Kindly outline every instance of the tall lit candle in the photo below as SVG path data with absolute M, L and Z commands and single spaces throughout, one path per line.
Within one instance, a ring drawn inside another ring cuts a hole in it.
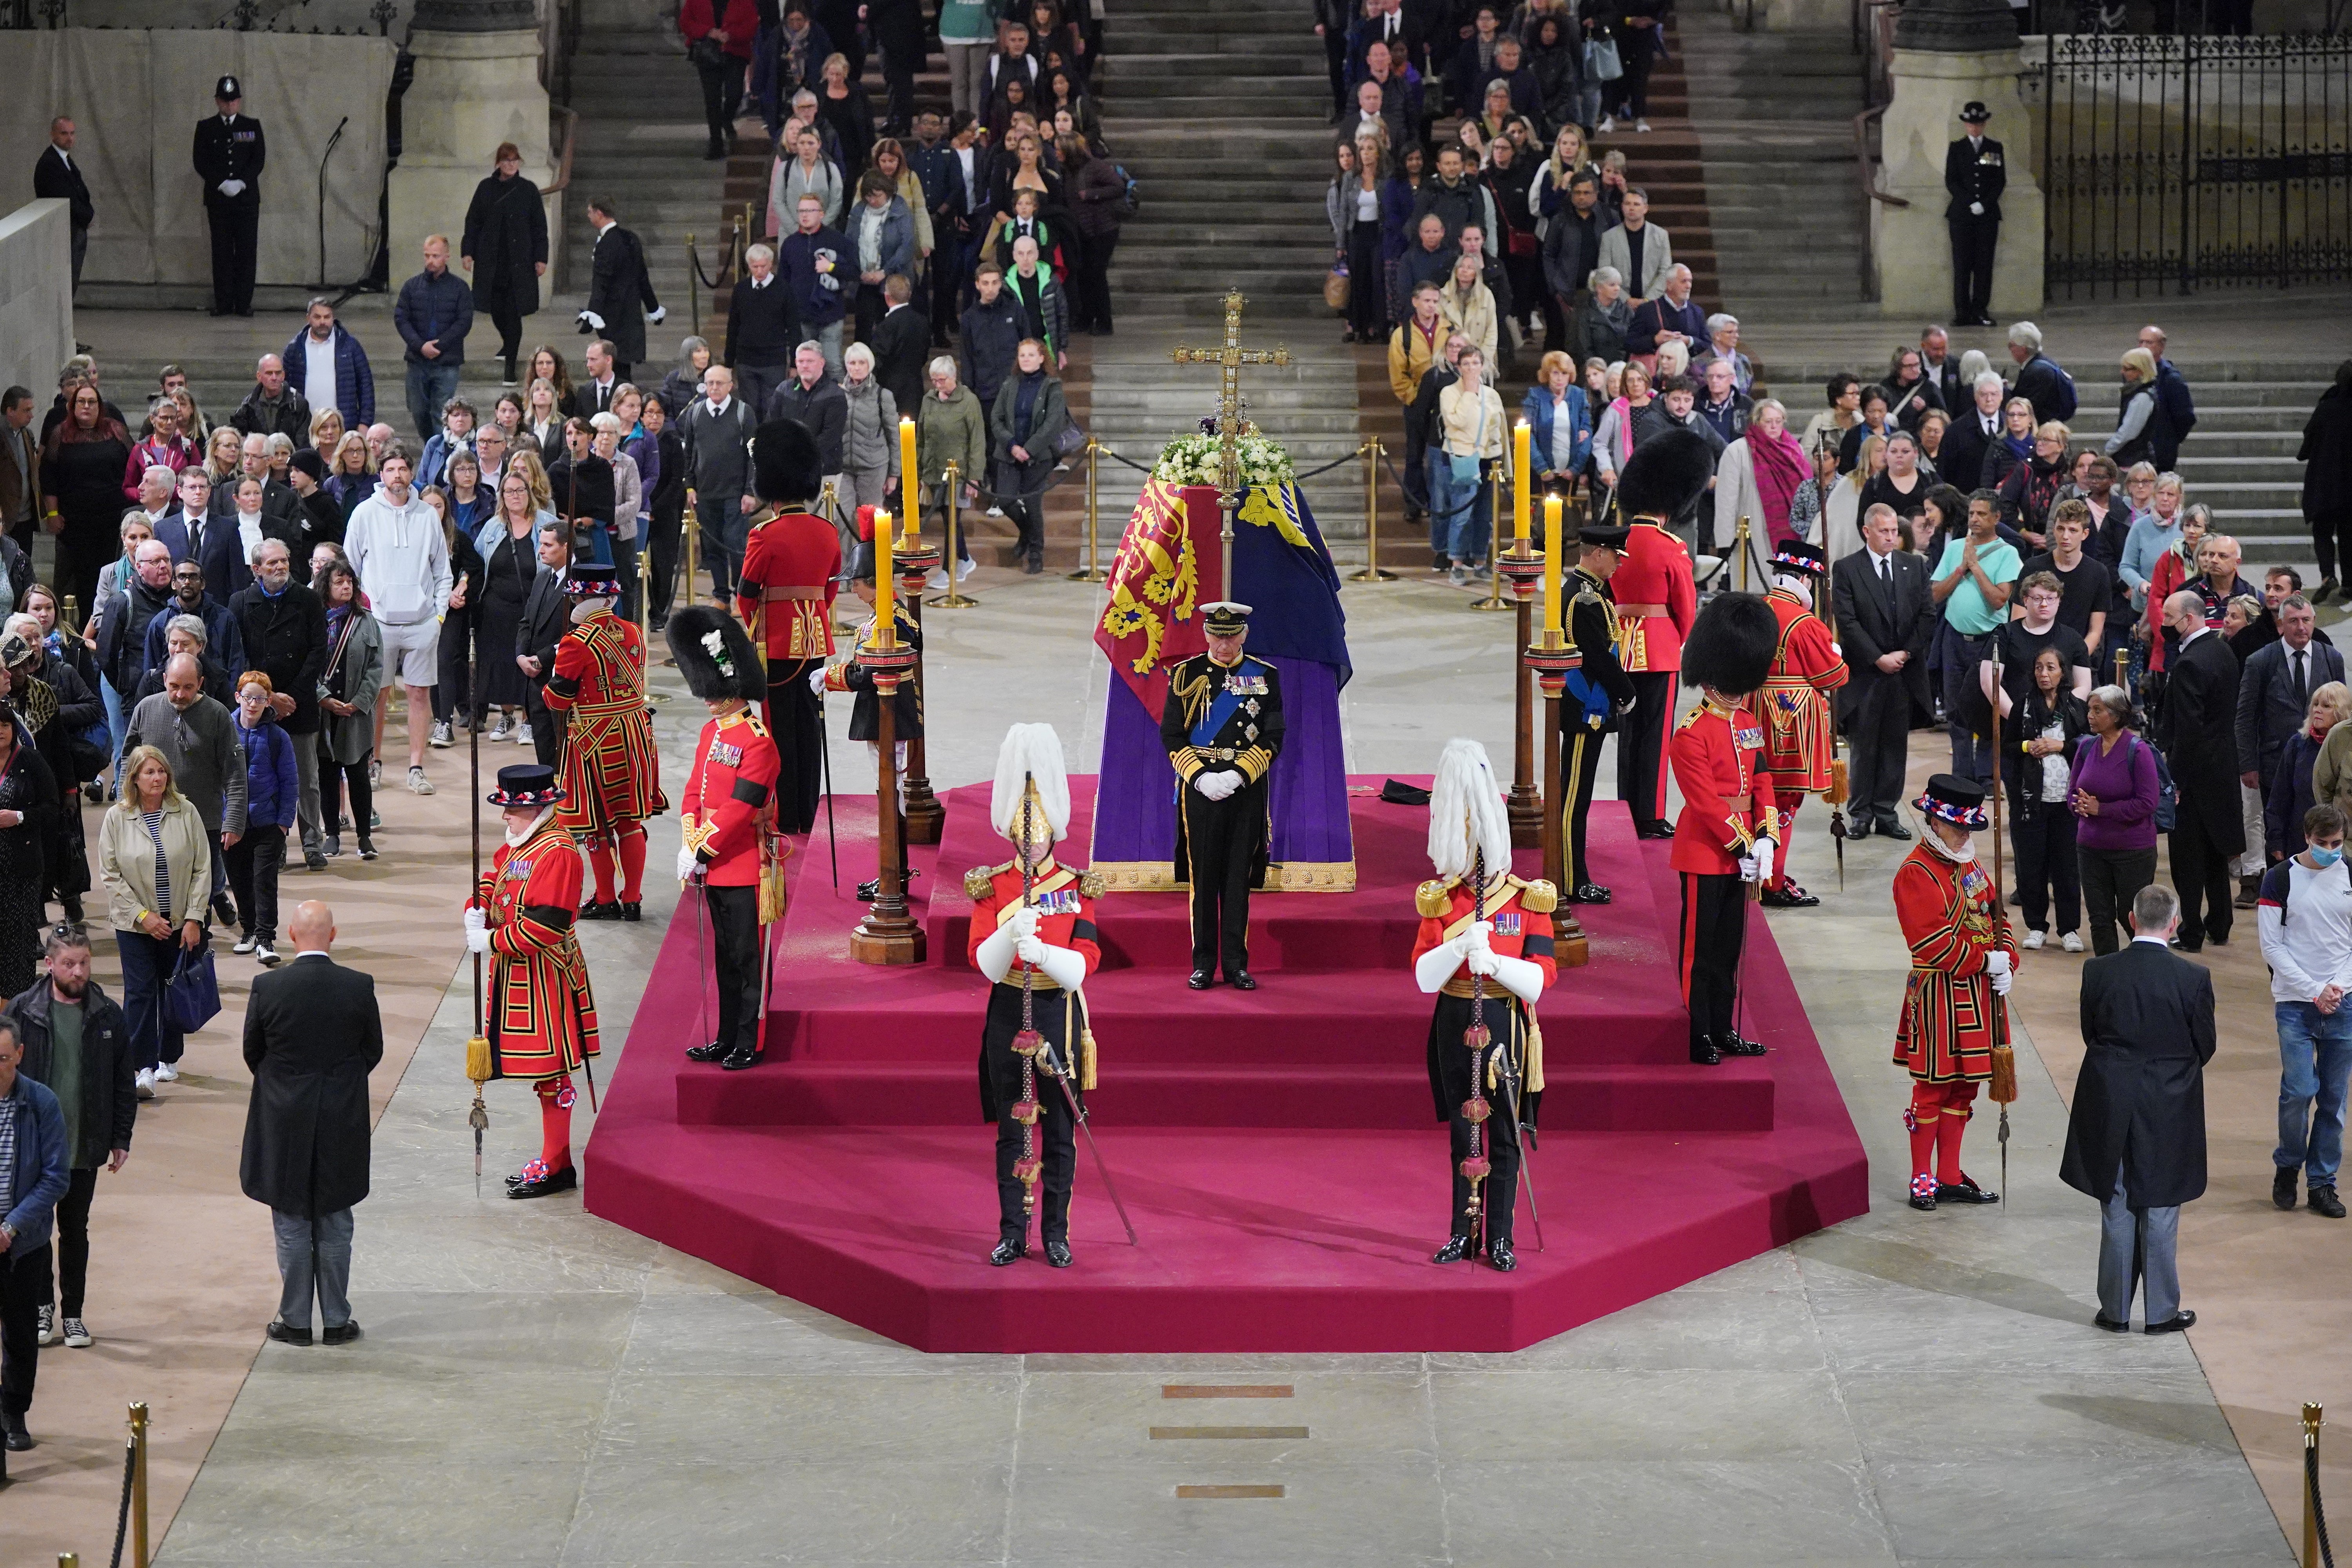
M 1517 422 L 1514 433 L 1514 457 L 1517 488 L 1515 505 L 1515 540 L 1523 545 L 1530 539 L 1533 472 L 1531 456 L 1531 429 L 1528 420 L 1523 417 Z
M 902 502 L 904 524 L 910 541 L 918 535 L 919 517 L 916 423 L 913 418 L 902 416 L 898 427 L 902 480 Z
M 1563 577 L 1562 500 L 1557 493 L 1545 496 L 1545 631 L 1559 633 L 1563 623 L 1562 590 Z
M 885 649 L 896 647 L 895 615 L 898 584 L 896 575 L 894 526 L 890 512 L 877 509 L 874 515 L 874 542 L 876 561 L 877 617 L 872 646 Z

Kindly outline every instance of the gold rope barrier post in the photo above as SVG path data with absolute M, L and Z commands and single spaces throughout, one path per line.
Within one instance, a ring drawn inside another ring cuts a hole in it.
M 1741 514 L 1738 520 L 1736 538 L 1738 555 L 1738 575 L 1739 592 L 1749 592 L 1750 521 L 1748 514 Z
M 1358 450 L 1366 458 L 1365 500 L 1367 528 L 1367 563 L 1364 569 L 1349 576 L 1348 582 L 1376 583 L 1394 580 L 1395 576 L 1378 566 L 1378 477 L 1383 448 L 1377 437 L 1368 438 Z
M 1489 595 L 1473 602 L 1469 608 L 1483 612 L 1507 612 L 1515 608 L 1514 602 L 1504 591 L 1501 566 L 1501 552 L 1499 549 L 1503 466 L 1498 462 L 1490 481 L 1490 525 L 1489 550 L 1491 580 Z
M 929 601 L 934 607 L 958 609 L 974 606 L 979 601 L 960 594 L 958 583 L 961 556 L 959 542 L 959 509 L 961 475 L 958 466 L 951 458 L 943 466 L 943 485 L 946 491 L 947 524 L 943 563 L 948 582 L 948 592 Z
M 131 1556 L 132 1568 L 147 1568 L 149 1562 L 148 1475 L 149 1407 L 143 1401 L 129 1405 L 130 1445 L 132 1453 L 131 1496 Z
M 1098 493 L 1099 453 L 1109 450 L 1105 445 L 1089 436 L 1086 448 L 1088 466 L 1087 482 L 1087 552 L 1085 568 L 1067 574 L 1068 580 L 1093 583 L 1105 582 L 1107 574 L 1098 567 Z
M 681 521 L 684 552 L 683 598 L 686 605 L 692 605 L 697 602 L 697 546 L 699 529 L 697 501 L 693 491 L 689 489 L 684 516 Z

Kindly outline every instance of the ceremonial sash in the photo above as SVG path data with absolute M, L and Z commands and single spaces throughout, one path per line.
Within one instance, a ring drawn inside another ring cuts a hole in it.
M 1194 746 L 1206 748 L 1211 745 L 1233 715 L 1240 710 L 1244 698 L 1227 688 L 1210 702 L 1202 718 L 1192 728 L 1190 740 Z

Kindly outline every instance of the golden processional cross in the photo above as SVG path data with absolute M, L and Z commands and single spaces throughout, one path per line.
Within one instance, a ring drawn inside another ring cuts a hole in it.
M 1221 370 L 1218 423 L 1220 444 L 1219 485 L 1221 510 L 1221 560 L 1220 595 L 1228 602 L 1235 597 L 1232 568 L 1234 518 L 1242 499 L 1242 477 L 1239 444 L 1242 433 L 1239 381 L 1240 368 L 1245 364 L 1289 365 L 1287 348 L 1278 344 L 1273 351 L 1244 350 L 1240 341 L 1240 322 L 1245 297 L 1237 289 L 1230 289 L 1224 297 L 1224 331 L 1222 349 L 1192 349 L 1180 344 L 1171 353 L 1175 363 L 1215 363 Z

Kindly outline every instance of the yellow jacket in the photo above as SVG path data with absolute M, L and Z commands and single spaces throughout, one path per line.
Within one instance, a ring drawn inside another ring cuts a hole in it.
M 1388 346 L 1388 370 L 1392 393 L 1401 405 L 1411 406 L 1416 396 L 1423 378 L 1442 350 L 1448 331 L 1441 312 L 1433 338 L 1424 336 L 1414 320 L 1409 320 L 1393 330 Z

